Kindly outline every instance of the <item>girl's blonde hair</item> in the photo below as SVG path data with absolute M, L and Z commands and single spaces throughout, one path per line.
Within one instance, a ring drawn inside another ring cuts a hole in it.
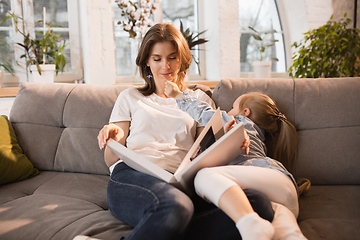
M 241 96 L 239 104 L 239 109 L 242 110 L 246 108 L 250 109 L 250 115 L 248 116 L 255 124 L 269 133 L 272 139 L 268 147 L 268 155 L 281 162 L 290 173 L 293 173 L 293 169 L 297 154 L 297 133 L 295 128 L 288 120 L 285 115 L 280 112 L 275 103 L 269 96 L 258 92 L 250 92 L 252 93 L 245 94 Z M 302 179 L 298 184 L 300 194 L 305 194 L 308 190 L 310 186 L 310 181 L 306 179 Z
M 146 96 L 150 95 L 155 92 L 156 88 L 152 73 L 150 69 L 147 65 L 152 49 L 153 45 L 160 42 L 171 42 L 175 47 L 180 60 L 180 68 L 176 82 L 176 83 L 181 91 L 185 90 L 186 88 L 183 82 L 186 74 L 187 69 L 189 69 L 192 60 L 192 56 L 186 40 L 182 34 L 173 24 L 169 23 L 158 23 L 150 28 L 145 35 L 143 39 L 136 59 L 136 63 L 139 68 L 140 74 L 145 81 L 146 82 L 144 87 L 139 88 L 139 91 Z

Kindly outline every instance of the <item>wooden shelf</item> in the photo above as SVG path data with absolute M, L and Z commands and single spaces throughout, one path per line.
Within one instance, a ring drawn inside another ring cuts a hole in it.
M 12 88 L 0 88 L 0 98 L 15 97 L 16 97 L 17 93 L 18 93 L 19 89 L 18 87 L 14 87 Z M 211 88 L 212 90 L 216 86 L 218 82 L 216 81 L 196 81 L 192 82 L 187 82 L 190 84 L 200 84 L 205 85 Z M 133 84 L 136 85 L 138 84 Z
M 18 87 L 13 87 L 15 88 L 0 88 L 0 98 L 12 97 L 16 97 L 17 93 L 18 93 L 19 89 Z

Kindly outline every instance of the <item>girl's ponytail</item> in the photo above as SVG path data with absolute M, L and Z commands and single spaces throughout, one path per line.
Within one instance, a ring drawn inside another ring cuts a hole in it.
M 250 108 L 250 113 L 249 118 L 258 126 L 268 132 L 272 138 L 268 147 L 268 155 L 282 163 L 289 172 L 293 174 L 293 169 L 297 154 L 297 133 L 295 128 L 279 110 L 272 99 L 268 96 L 261 93 L 253 92 L 243 95 L 240 101 L 239 106 L 240 109 Z M 304 194 L 309 190 L 311 184 L 309 179 L 303 179 L 298 182 L 299 195 Z
M 273 157 L 283 163 L 283 165 L 287 168 L 290 173 L 293 173 L 294 164 L 297 156 L 297 135 L 295 127 L 291 124 L 283 114 L 279 113 L 278 119 L 279 123 L 279 133 L 275 135 L 272 149 L 273 153 Z M 308 179 L 302 178 L 297 181 L 299 195 L 303 195 L 307 193 L 310 189 L 311 183 Z

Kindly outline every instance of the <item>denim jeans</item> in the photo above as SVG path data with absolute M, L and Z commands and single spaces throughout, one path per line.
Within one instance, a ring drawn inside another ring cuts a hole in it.
M 234 223 L 228 216 L 215 206 L 207 202 L 196 196 L 191 198 L 181 191 L 169 184 L 161 180 L 134 170 L 123 163 L 118 163 L 114 169 L 110 178 L 107 191 L 107 198 L 109 209 L 115 217 L 134 227 L 134 228 L 125 239 L 130 240 L 157 239 L 155 240 L 192 239 L 241 239 L 240 235 Z M 245 192 L 249 199 L 255 211 L 262 217 L 272 222 L 274 213 L 271 206 L 270 201 L 266 196 L 254 190 L 246 190 Z

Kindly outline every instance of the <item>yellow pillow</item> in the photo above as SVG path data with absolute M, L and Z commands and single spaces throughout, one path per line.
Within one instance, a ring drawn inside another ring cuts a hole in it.
M 21 181 L 39 174 L 38 170 L 34 168 L 32 164 L 23 152 L 18 142 L 14 131 L 6 115 L 2 115 L 0 118 L 0 185 L 18 181 Z

